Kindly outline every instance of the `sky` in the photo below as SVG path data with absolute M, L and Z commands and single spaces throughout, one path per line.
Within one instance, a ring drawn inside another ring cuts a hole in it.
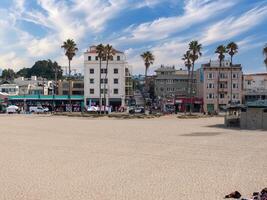
M 210 61 L 218 58 L 214 51 L 218 45 L 226 45 L 233 40 L 239 47 L 239 52 L 234 58 L 234 63 L 242 64 L 244 73 L 265 72 L 266 68 L 263 62 L 264 58 L 262 52 L 263 47 L 267 42 L 267 0 L 142 0 L 22 0 L 0 0 L 0 68 L 11 68 L 16 71 L 24 67 L 31 67 L 37 60 L 50 59 L 57 62 L 62 66 L 67 66 L 67 60 L 61 47 L 63 41 L 69 38 L 74 39 L 78 46 L 79 50 L 71 65 L 79 72 L 83 72 L 83 54 L 89 46 L 101 43 L 110 44 L 115 48 L 125 52 L 129 64 L 135 74 L 144 73 L 144 65 L 140 55 L 145 51 L 151 51 L 155 56 L 155 62 L 148 73 L 152 74 L 154 69 L 162 65 L 175 65 L 177 69 L 183 67 L 182 57 L 188 48 L 188 43 L 193 40 L 198 40 L 203 46 L 201 58 L 196 63 L 197 69 L 203 63 Z

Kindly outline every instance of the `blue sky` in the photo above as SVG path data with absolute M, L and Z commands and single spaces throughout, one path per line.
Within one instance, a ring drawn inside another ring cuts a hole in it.
M 156 58 L 155 62 L 149 73 L 161 64 L 174 65 L 178 68 L 183 67 L 182 56 L 191 40 L 198 40 L 203 46 L 203 55 L 197 63 L 197 68 L 201 64 L 218 57 L 213 53 L 216 46 L 234 41 L 239 44 L 239 52 L 234 59 L 234 63 L 242 63 L 245 73 L 260 72 L 266 71 L 263 61 L 262 48 L 267 42 L 267 0 L 146 0 L 142 1 L 134 0 L 0 0 L 0 67 L 17 70 L 23 67 L 31 67 L 38 59 L 51 59 L 64 66 L 68 65 L 63 51 L 60 47 L 63 41 L 68 38 L 73 38 L 78 45 L 79 51 L 73 62 L 73 68 L 82 71 L 83 67 L 83 53 L 91 44 L 110 43 L 117 49 L 125 51 L 129 64 L 133 66 L 134 73 L 143 73 L 144 69 L 140 54 L 148 50 L 152 51 Z

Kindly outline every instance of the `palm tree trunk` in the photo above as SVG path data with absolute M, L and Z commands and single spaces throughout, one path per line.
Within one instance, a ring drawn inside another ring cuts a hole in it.
M 104 83 L 104 115 L 106 112 L 106 106 L 107 102 L 106 95 L 106 84 L 108 69 L 108 64 L 109 64 L 108 60 L 109 60 L 107 55 L 106 69 L 106 71 Z
M 193 89 L 193 81 L 194 67 L 195 63 L 194 60 L 192 64 L 191 79 L 190 94 L 190 115 L 192 115 L 193 109 L 193 99 L 192 95 Z
M 231 83 L 230 88 L 230 104 L 232 104 L 232 60 L 233 56 L 231 56 L 230 70 L 230 74 L 231 78 L 230 79 L 230 85 Z
M 189 77 L 191 77 L 190 68 L 188 68 L 188 75 L 187 82 L 188 80 L 187 85 L 187 94 L 186 95 L 188 99 L 190 98 L 190 94 L 191 88 L 190 89 L 191 85 L 190 82 L 191 78 Z M 186 114 L 187 110 L 187 102 L 184 109 L 184 113 Z
M 71 62 L 69 58 L 69 100 L 70 112 L 72 112 L 71 98 L 71 65 L 70 64 Z
M 218 71 L 217 86 L 217 113 L 219 113 L 219 96 L 220 82 L 220 75 L 221 61 L 220 62 L 220 66 Z
M 100 58 L 100 63 L 99 78 L 99 103 L 100 109 L 99 112 L 100 110 L 99 114 L 101 115 L 102 104 L 101 89 L 101 71 L 102 63 L 102 59 L 100 56 L 99 60 Z

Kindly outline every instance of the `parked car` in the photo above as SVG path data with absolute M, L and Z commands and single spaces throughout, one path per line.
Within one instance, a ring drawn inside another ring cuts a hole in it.
M 6 108 L 6 112 L 9 114 L 19 113 L 20 111 L 19 107 L 14 105 L 11 105 Z
M 144 107 L 140 106 L 135 106 L 137 107 L 130 107 L 129 109 L 129 113 L 132 114 L 140 114 L 145 113 L 145 111 Z
M 32 113 L 45 113 L 49 111 L 49 110 L 50 109 L 41 107 L 35 106 L 31 106 L 30 108 L 29 106 L 29 111 Z
M 100 111 L 100 107 L 96 106 L 90 106 L 87 108 L 87 112 L 92 113 L 99 113 Z M 105 109 L 107 114 L 108 113 L 110 109 L 110 107 L 106 106 L 107 107 L 102 106 L 101 113 L 105 113 L 104 112 Z

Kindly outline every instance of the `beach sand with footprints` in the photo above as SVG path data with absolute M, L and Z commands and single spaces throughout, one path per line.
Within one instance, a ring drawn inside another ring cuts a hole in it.
M 97 119 L 28 115 L 0 115 L 0 199 L 17 200 L 61 200 L 175 200 L 191 200 L 195 199 L 208 200 L 222 199 L 228 193 L 237 190 L 246 196 L 267 186 L 267 131 L 251 131 L 226 129 L 222 126 L 224 118 L 179 119 L 173 116 L 150 119 L 134 119 L 128 120 L 101 118 Z

